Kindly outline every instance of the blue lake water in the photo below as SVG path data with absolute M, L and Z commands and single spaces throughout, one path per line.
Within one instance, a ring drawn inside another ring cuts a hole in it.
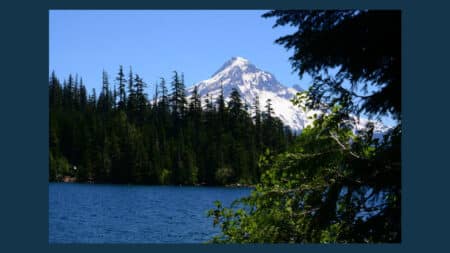
M 203 187 L 149 186 L 107 185 L 55 183 L 49 183 L 49 243 L 204 243 L 219 232 L 219 228 L 212 227 L 212 218 L 208 218 L 206 212 L 214 207 L 213 202 L 218 199 L 227 206 L 235 199 L 249 195 L 251 190 L 247 188 Z

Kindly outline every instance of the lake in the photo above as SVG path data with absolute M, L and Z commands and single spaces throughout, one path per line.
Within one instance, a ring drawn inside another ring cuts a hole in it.
M 249 195 L 252 189 L 246 188 L 154 186 L 106 185 L 67 183 L 49 183 L 49 243 L 204 243 L 220 232 L 219 228 L 211 226 L 213 219 L 207 217 L 207 210 L 214 208 L 214 201 L 219 200 L 227 206 L 235 199 Z

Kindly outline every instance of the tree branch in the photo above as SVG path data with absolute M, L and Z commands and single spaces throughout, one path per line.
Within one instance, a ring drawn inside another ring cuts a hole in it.
M 359 157 L 358 155 L 354 153 L 348 148 L 343 144 L 341 143 L 336 135 L 330 131 L 329 134 L 330 132 L 330 137 L 335 140 L 340 147 L 345 151 L 347 151 L 353 156 L 356 158 L 360 159 L 360 155 Z

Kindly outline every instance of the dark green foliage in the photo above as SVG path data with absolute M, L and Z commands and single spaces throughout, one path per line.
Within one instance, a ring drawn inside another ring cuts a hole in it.
M 71 76 L 63 86 L 53 72 L 49 80 L 50 126 L 49 144 L 50 150 L 50 181 L 62 180 L 66 176 L 75 177 L 79 181 L 146 184 L 225 184 L 240 183 L 251 184 L 256 182 L 261 174 L 256 165 L 259 154 L 266 148 L 278 150 L 280 146 L 285 147 L 288 133 L 271 143 L 255 145 L 265 138 L 261 131 L 257 131 L 250 115 L 245 111 L 238 92 L 234 91 L 227 106 L 222 95 L 216 108 L 209 98 L 204 109 L 196 87 L 187 102 L 185 92 L 183 76 L 175 72 L 172 81 L 172 94 L 168 95 L 164 78 L 154 86 L 159 90 L 154 102 L 149 103 L 146 92 L 146 84 L 140 76 L 132 73 L 131 68 L 127 81 L 121 68 L 116 78 L 118 91 L 111 90 L 107 73 L 103 72 L 102 90 L 97 99 L 94 90 L 88 95 L 82 80 Z M 283 130 L 283 125 L 275 126 L 267 132 L 271 135 Z M 261 119 L 256 122 L 261 125 L 266 123 Z M 128 80 L 128 93 L 124 90 Z M 115 93 L 118 97 L 116 105 Z
M 260 159 L 260 165 L 265 171 L 261 178 L 261 183 L 257 185 L 251 196 L 236 202 L 232 208 L 224 208 L 219 203 L 216 209 L 209 212 L 214 217 L 215 223 L 221 226 L 223 233 L 214 239 L 215 242 L 265 243 L 276 242 L 294 243 L 367 242 L 398 242 L 400 238 L 400 157 L 398 153 L 400 136 L 399 129 L 395 129 L 379 143 L 370 137 L 371 131 L 354 134 L 349 124 L 341 124 L 350 118 L 337 106 L 330 115 L 317 119 L 314 126 L 306 128 L 296 140 L 295 144 L 286 152 L 276 156 L 268 154 Z
M 310 96 L 315 107 L 328 101 L 330 105 L 347 96 L 352 96 L 360 100 L 360 104 L 354 108 L 357 112 L 364 111 L 370 114 L 383 114 L 390 113 L 398 119 L 401 117 L 401 18 L 400 11 L 330 11 L 273 11 L 266 13 L 263 17 L 278 17 L 275 26 L 290 24 L 297 26 L 298 30 L 293 34 L 279 38 L 276 42 L 294 50 L 294 55 L 290 58 L 293 64 L 294 69 L 299 71 L 300 75 L 307 72 L 317 78 L 310 90 Z M 337 76 L 330 78 L 323 77 L 323 71 L 334 67 L 338 68 Z M 345 80 L 350 80 L 351 88 L 347 89 L 340 85 Z M 369 86 L 377 91 L 372 92 L 368 91 Z
M 185 115 L 186 107 L 187 103 L 186 99 L 184 82 L 184 78 L 180 78 L 177 72 L 175 70 L 172 82 L 172 93 L 171 97 L 172 113 L 176 119 L 182 119 Z
M 298 27 L 297 33 L 279 38 L 277 42 L 295 50 L 291 58 L 294 68 L 302 75 L 305 71 L 314 77 L 314 82 L 308 92 L 301 93 L 293 100 L 294 104 L 323 109 L 326 113 L 316 118 L 313 125 L 303 130 L 289 150 L 275 156 L 268 151 L 260 160 L 260 167 L 264 172 L 258 185 L 249 197 L 236 201 L 231 208 L 223 207 L 218 201 L 215 209 L 208 212 L 214 219 L 214 225 L 220 225 L 222 234 L 214 238 L 213 242 L 230 243 L 271 243 L 275 242 L 294 243 L 340 243 L 401 242 L 401 152 L 400 61 L 400 12 L 392 11 L 270 11 L 265 17 L 277 17 L 276 25 L 293 25 Z M 368 116 L 391 115 L 397 119 L 397 125 L 388 131 L 381 140 L 374 138 L 374 126 L 369 124 L 365 130 L 354 131 L 355 119 L 353 115 L 365 112 Z M 263 124 L 277 124 L 271 120 L 271 106 L 268 100 Z M 326 71 L 337 66 L 339 70 L 335 76 Z M 350 84 L 349 88 L 344 84 L 347 79 Z M 377 88 L 370 91 L 369 85 Z M 369 93 L 361 96 L 360 91 Z
M 116 80 L 118 82 L 119 90 L 119 99 L 118 106 L 119 110 L 125 110 L 126 108 L 127 101 L 126 100 L 127 97 L 126 96 L 125 85 L 126 81 L 122 66 L 120 66 L 118 74 Z

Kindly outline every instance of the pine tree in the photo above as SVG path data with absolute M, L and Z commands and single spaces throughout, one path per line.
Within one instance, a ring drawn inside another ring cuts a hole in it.
M 60 108 L 62 105 L 62 88 L 60 83 L 54 71 L 52 71 L 52 72 L 49 83 L 50 83 L 49 88 L 49 104 L 51 108 Z
M 171 98 L 172 108 L 172 112 L 176 119 L 181 119 L 184 117 L 186 104 L 187 103 L 185 95 L 185 89 L 183 81 L 183 77 L 182 79 L 179 78 L 178 73 L 174 70 L 174 75 L 172 81 L 172 93 Z
M 267 99 L 266 102 L 266 107 L 265 105 L 266 110 L 264 116 L 267 121 L 271 121 L 273 117 L 272 114 L 273 116 L 273 110 L 272 106 L 271 99 Z
M 255 126 L 255 135 L 256 149 L 257 151 L 261 151 L 262 149 L 262 120 L 261 116 L 260 103 L 259 97 L 260 96 L 256 95 L 254 100 L 253 111 L 254 109 L 254 114 L 253 118 Z
M 118 94 L 115 83 L 113 86 L 112 97 L 112 106 L 114 110 L 117 108 L 118 104 L 117 100 Z
M 155 90 L 153 100 L 153 106 L 155 109 L 158 105 L 159 101 L 159 85 L 157 81 L 155 83 Z
M 97 97 L 95 88 L 93 88 L 92 91 L 91 95 L 89 95 L 88 103 L 90 108 L 93 110 L 95 110 L 97 105 Z
M 136 96 L 134 80 L 132 68 L 130 67 L 128 82 L 128 89 L 127 108 L 127 113 L 129 117 L 133 120 L 135 119 L 136 103 Z
M 79 90 L 80 104 L 80 108 L 83 112 L 86 108 L 87 104 L 87 94 L 86 87 L 84 85 L 83 80 L 84 79 L 80 78 L 80 86 Z
M 160 85 L 161 97 L 160 106 L 165 109 L 167 109 L 169 104 L 168 91 L 166 85 L 165 79 L 163 78 L 161 78 Z
M 190 99 L 191 101 L 189 107 L 190 113 L 196 117 L 198 116 L 202 109 L 200 96 L 198 93 L 198 88 L 199 87 L 195 86 Z
M 228 107 L 231 119 L 232 120 L 239 120 L 243 110 L 243 106 L 240 95 L 237 89 L 235 88 L 233 88 L 231 93 L 230 96 L 230 100 L 228 103 Z
M 221 122 L 225 122 L 226 118 L 225 113 L 226 115 L 226 110 L 224 94 L 222 82 L 221 84 L 221 88 L 220 93 L 217 99 L 216 103 L 218 107 L 218 111 L 220 119 Z
M 206 94 L 205 102 L 206 106 L 206 111 L 210 113 L 213 113 L 215 108 L 214 105 L 212 97 L 210 94 Z
M 121 110 L 125 110 L 126 108 L 127 101 L 125 87 L 126 80 L 124 74 L 122 65 L 120 65 L 118 75 L 116 78 L 116 79 L 118 82 L 119 88 L 119 92 L 118 97 L 119 95 L 118 109 Z
M 102 90 L 100 94 L 99 93 L 98 103 L 98 107 L 100 111 L 106 114 L 106 113 L 110 112 L 111 109 L 113 105 L 113 100 L 109 85 L 108 75 L 106 71 L 103 71 L 102 76 Z
M 63 81 L 65 82 L 63 86 L 63 105 L 65 109 L 70 110 L 73 108 L 73 98 L 74 84 L 74 80 L 71 74 L 69 74 L 68 81 Z
M 142 78 L 138 75 L 136 73 L 134 81 L 135 103 L 136 112 L 135 116 L 140 124 L 142 124 L 145 119 L 146 110 L 147 106 L 147 94 L 145 93 L 145 89 L 146 85 Z

